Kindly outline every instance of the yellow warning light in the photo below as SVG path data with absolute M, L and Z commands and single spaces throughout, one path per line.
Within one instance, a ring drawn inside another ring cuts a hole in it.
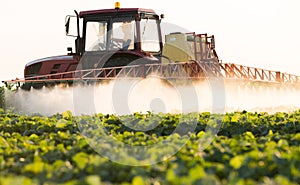
M 115 9 L 120 9 L 120 2 L 115 2 Z

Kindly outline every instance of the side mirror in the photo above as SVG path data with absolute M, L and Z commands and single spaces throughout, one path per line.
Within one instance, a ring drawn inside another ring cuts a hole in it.
M 65 30 L 67 36 L 69 33 L 70 20 L 70 16 L 68 16 L 67 15 L 66 19 L 65 23 L 66 21 L 65 26 Z
M 67 17 L 66 15 L 65 22 L 65 32 L 67 36 L 77 37 L 78 36 L 77 27 L 77 18 L 76 16 L 72 16 L 68 15 Z

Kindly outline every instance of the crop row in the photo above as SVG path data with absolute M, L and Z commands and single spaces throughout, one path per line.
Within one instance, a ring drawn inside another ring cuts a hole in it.
M 42 116 L 26 116 L 0 110 L 0 184 L 135 184 L 271 184 L 298 184 L 300 180 L 300 110 L 293 113 L 278 113 L 271 115 L 264 113 L 237 112 L 224 114 L 197 113 L 181 115 L 165 114 L 136 114 L 125 116 L 105 115 L 101 114 L 90 116 L 74 117 L 70 111 L 48 117 Z M 122 146 L 128 146 L 136 151 L 135 146 L 156 146 L 151 150 L 141 151 L 142 156 L 125 155 Z M 144 162 L 148 159 L 155 163 L 149 166 Z M 178 152 L 174 151 L 175 144 L 179 144 Z M 172 142 L 167 143 L 171 138 Z M 108 140 L 98 140 L 104 138 Z M 175 155 L 165 155 L 171 153 Z

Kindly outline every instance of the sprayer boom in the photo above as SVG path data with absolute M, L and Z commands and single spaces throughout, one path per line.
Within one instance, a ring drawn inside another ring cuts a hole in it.
M 118 67 L 100 68 L 84 70 L 79 70 L 54 74 L 43 75 L 26 78 L 7 81 L 4 81 L 5 84 L 16 85 L 20 87 L 25 83 L 27 88 L 31 86 L 35 87 L 35 84 L 39 84 L 38 87 L 45 84 L 45 86 L 62 83 L 66 83 L 70 84 L 77 83 L 82 83 L 101 82 L 101 80 L 126 79 L 134 79 L 145 78 L 150 75 L 156 75 L 160 78 L 168 80 L 178 80 L 182 79 L 191 80 L 204 80 L 208 78 L 222 78 L 227 81 L 261 82 L 264 82 L 280 84 L 285 84 L 299 86 L 300 84 L 300 76 L 293 75 L 279 72 L 233 64 L 227 63 L 222 63 L 216 64 L 208 62 L 189 61 L 191 62 L 186 62 L 163 64 L 153 64 L 135 65 Z

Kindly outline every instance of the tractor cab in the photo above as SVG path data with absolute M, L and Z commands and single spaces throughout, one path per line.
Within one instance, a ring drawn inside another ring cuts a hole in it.
M 125 66 L 139 59 L 144 58 L 143 62 L 148 63 L 158 62 L 158 60 L 155 56 L 161 55 L 162 47 L 163 47 L 160 26 L 161 18 L 152 9 L 130 8 L 119 8 L 117 5 L 115 9 L 103 9 L 99 10 L 83 11 L 79 13 L 75 12 L 77 17 L 67 16 L 66 19 L 66 35 L 74 36 L 71 31 L 72 24 L 71 26 L 72 18 L 76 25 L 76 31 L 75 35 L 77 38 L 75 42 L 76 49 L 75 53 L 69 53 L 69 55 L 77 55 L 81 57 L 82 64 L 84 69 L 99 67 L 108 67 Z

